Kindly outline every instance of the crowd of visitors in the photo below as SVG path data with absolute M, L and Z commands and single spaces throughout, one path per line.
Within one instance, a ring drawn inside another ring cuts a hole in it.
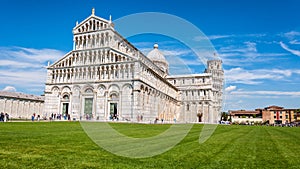
M 0 118 L 0 122 L 5 122 L 9 121 L 9 115 L 6 113 L 1 112 Z
M 53 112 L 49 118 L 50 122 L 52 120 L 63 120 L 61 119 L 66 120 L 71 120 L 71 118 L 70 114 L 65 114 L 61 115 L 63 114 L 58 114 L 54 113 L 53 115 Z

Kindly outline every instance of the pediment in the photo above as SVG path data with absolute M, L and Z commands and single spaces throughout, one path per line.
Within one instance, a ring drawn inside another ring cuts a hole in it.
M 50 65 L 47 67 L 54 68 L 63 67 L 70 66 L 71 64 L 71 60 L 69 58 L 72 56 L 73 52 L 74 51 L 71 51 L 66 54 L 60 59 L 55 62 L 51 65 Z
M 113 27 L 113 25 L 111 21 L 94 15 L 93 14 L 91 15 L 83 21 L 79 23 L 76 23 L 76 25 L 73 29 L 73 33 L 74 35 L 77 34 L 89 32 L 96 31 L 109 28 L 109 27 Z
M 134 61 L 137 59 L 129 55 L 119 51 L 112 48 L 108 49 L 98 49 L 88 50 L 72 51 L 66 54 L 60 59 L 47 67 L 48 68 L 60 68 L 81 66 L 98 65 L 103 65 L 126 62 L 130 61 Z

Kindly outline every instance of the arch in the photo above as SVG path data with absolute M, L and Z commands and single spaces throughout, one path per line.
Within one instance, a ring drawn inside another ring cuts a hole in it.
M 73 90 L 71 91 L 77 92 L 75 91 L 80 91 L 81 89 L 82 88 L 78 85 L 74 85 L 76 86 L 73 86 Z
M 104 95 L 106 91 L 106 87 L 104 85 L 100 84 L 97 88 L 98 89 L 97 94 L 100 96 L 104 96 Z
M 59 87 L 58 86 L 54 86 L 53 88 L 52 86 L 51 92 L 54 93 L 59 93 L 60 91 Z
M 82 92 L 85 93 L 86 93 L 87 89 L 91 89 L 93 92 L 94 88 L 92 85 L 88 84 L 86 85 L 82 88 Z
M 61 91 L 64 93 L 65 92 L 71 92 L 71 88 L 68 86 L 63 86 Z
M 83 91 L 86 93 L 93 93 L 93 89 L 92 88 L 88 88 Z
M 108 89 L 110 91 L 108 92 L 115 91 L 117 92 L 120 91 L 120 87 L 116 84 L 113 84 L 111 85 L 110 85 Z
M 65 93 L 62 94 L 62 99 L 65 101 L 69 101 L 70 97 L 70 94 L 65 92 Z
M 115 100 L 113 99 L 119 99 L 119 93 L 115 91 L 113 91 L 109 93 L 110 100 L 111 99 Z
M 128 89 L 132 89 L 132 85 L 128 83 L 127 83 L 122 86 L 122 90 L 126 90 L 126 87 Z

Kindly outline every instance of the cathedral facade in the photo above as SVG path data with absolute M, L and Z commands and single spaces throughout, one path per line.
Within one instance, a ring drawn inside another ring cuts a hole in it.
M 107 20 L 94 15 L 94 9 L 91 15 L 73 28 L 73 39 L 74 43 L 73 50 L 51 65 L 47 66 L 47 78 L 45 90 L 44 116 L 49 117 L 54 114 L 59 115 L 73 119 L 84 120 L 88 119 L 105 121 L 109 120 L 154 122 L 159 120 L 166 122 L 193 122 L 218 123 L 222 102 L 224 73 L 221 60 L 209 60 L 207 63 L 207 69 L 201 74 L 179 75 L 169 75 L 169 66 L 167 61 L 156 43 L 153 50 L 146 56 L 142 53 L 118 33 L 114 30 L 114 26 L 111 19 Z

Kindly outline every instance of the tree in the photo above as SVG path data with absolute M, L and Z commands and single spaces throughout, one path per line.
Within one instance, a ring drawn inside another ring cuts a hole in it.
M 223 121 L 227 121 L 228 119 L 228 114 L 226 112 L 222 112 L 221 115 L 221 119 L 219 120 Z

